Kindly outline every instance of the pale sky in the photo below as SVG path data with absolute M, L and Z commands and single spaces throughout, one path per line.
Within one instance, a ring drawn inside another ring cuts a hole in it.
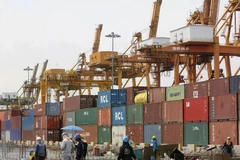
M 78 53 L 86 52 L 89 57 L 95 36 L 95 29 L 99 24 L 103 24 L 100 46 L 100 50 L 111 50 L 111 39 L 105 37 L 105 35 L 114 32 L 122 36 L 115 40 L 115 49 L 121 53 L 130 45 L 133 33 L 137 31 L 141 31 L 145 29 L 150 25 L 154 0 L 0 0 L 0 51 L 1 55 L 0 72 L 1 77 L 0 84 L 0 94 L 3 92 L 16 92 L 27 78 L 27 72 L 22 70 L 28 66 L 33 67 L 39 62 L 39 67 L 38 74 L 40 73 L 43 63 L 47 58 L 49 61 L 47 69 L 58 68 L 71 69 L 77 61 Z M 202 6 L 204 0 L 163 0 L 161 10 L 157 37 L 170 37 L 170 31 L 184 26 L 188 17 L 190 12 Z M 228 0 L 221 0 L 220 15 L 224 11 L 223 6 L 228 3 Z M 172 82 L 167 77 L 162 80 L 162 85 L 170 85 Z M 237 62 L 235 67 L 240 66 Z M 144 35 L 146 36 L 148 32 L 147 30 Z

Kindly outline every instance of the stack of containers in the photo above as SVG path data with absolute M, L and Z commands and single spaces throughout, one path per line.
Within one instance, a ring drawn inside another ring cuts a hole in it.
M 230 136 L 233 143 L 233 144 L 237 144 L 238 142 L 238 130 L 237 111 L 238 113 L 237 104 L 237 94 L 235 93 L 229 93 L 230 89 L 230 79 L 228 78 L 224 78 L 220 79 L 212 80 L 208 81 L 209 105 L 209 115 L 210 120 L 209 127 L 209 144 L 223 144 L 227 137 Z M 239 84 L 232 84 L 235 88 L 239 87 Z
M 40 136 L 45 141 L 60 141 L 60 125 L 61 121 L 60 116 L 61 105 L 60 102 L 57 102 L 53 103 L 41 104 L 35 105 L 34 115 L 35 113 L 34 122 L 34 135 L 36 136 Z
M 6 122 L 5 124 L 5 113 L 6 112 L 2 111 L 1 110 L 0 115 L 1 127 L 0 125 L 1 129 L 1 140 L 4 140 L 5 138 L 6 137 L 2 137 L 2 136 L 6 135 L 4 133 L 6 129 L 5 126 Z
M 205 80 L 204 82 L 200 82 L 196 83 L 188 84 L 185 85 L 185 89 L 184 110 L 184 144 L 195 144 L 199 146 L 204 146 L 208 144 L 208 123 L 209 119 L 208 98 L 208 84 Z
M 25 110 L 24 112 L 24 116 L 22 118 L 22 140 L 25 141 L 33 141 L 35 140 L 34 131 L 34 110 L 32 109 L 28 110 Z
M 144 105 L 144 142 L 148 144 L 151 144 L 151 140 L 152 136 L 156 136 L 157 139 L 159 144 L 161 144 L 162 138 L 162 131 L 161 127 L 162 119 L 162 102 L 165 101 L 165 88 L 154 88 L 149 90 L 149 103 Z
M 162 107 L 162 116 L 163 120 L 162 129 L 162 143 L 169 144 L 177 144 L 175 143 L 183 144 L 183 102 L 185 90 L 184 89 L 184 85 L 178 85 L 180 86 L 176 86 L 168 87 L 166 89 L 166 101 L 163 102 Z

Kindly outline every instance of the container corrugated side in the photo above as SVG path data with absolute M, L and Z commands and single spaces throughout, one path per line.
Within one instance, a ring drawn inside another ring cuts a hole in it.
M 178 122 L 182 123 L 183 121 L 183 100 L 179 100 L 175 101 L 169 101 L 163 102 L 162 111 L 162 115 L 163 121 L 164 123 L 171 122 Z
M 144 140 L 144 126 L 142 125 L 127 125 L 126 128 L 126 135 L 129 135 L 131 139 L 135 144 L 139 144 L 143 142 Z
M 4 111 L 0 111 L 0 119 L 1 121 L 5 121 L 6 120 L 5 117 L 5 112 Z
M 1 131 L 5 131 L 6 129 L 6 122 L 5 121 L 1 121 Z
M 11 121 L 10 119 L 11 123 L 11 129 L 15 129 L 13 130 L 17 129 L 21 129 L 22 127 L 21 120 L 21 116 L 14 116 L 16 117 L 11 117 Z
M 75 117 L 76 125 L 96 125 L 97 123 L 98 118 L 97 120 L 98 115 L 97 108 L 89 108 L 85 109 L 80 109 L 75 112 Z
M 60 116 L 41 116 L 37 117 L 34 117 L 34 129 L 59 129 L 60 127 Z
M 177 86 L 167 87 L 166 90 L 166 101 L 171 101 L 184 99 L 185 95 L 185 90 L 184 85 L 179 85 Z
M 35 141 L 36 135 L 34 135 L 34 130 L 23 130 L 22 133 L 22 140 L 25 141 Z
M 63 104 L 63 110 L 64 112 L 78 110 L 76 109 L 80 109 L 80 100 L 82 96 L 75 96 L 73 97 L 68 97 L 64 99 Z
M 20 141 L 22 136 L 22 134 L 21 129 L 14 129 L 16 130 L 11 130 L 10 133 L 10 140 L 15 141 Z
M 111 118 L 112 118 L 111 108 L 102 108 L 100 109 L 99 107 L 98 112 L 98 125 L 101 126 L 111 126 L 111 122 L 112 122 Z
M 240 93 L 240 75 L 236 76 L 234 76 L 230 77 L 230 93 Z
M 6 120 L 5 122 L 5 126 L 6 130 L 11 130 L 11 120 Z
M 237 119 L 237 99 L 237 94 L 227 94 L 229 95 L 217 96 L 213 97 L 209 97 L 209 117 L 211 121 L 216 120 L 233 119 Z
M 10 130 L 6 130 L 8 131 L 1 131 L 1 140 L 10 141 Z
M 210 80 L 208 82 L 208 96 L 218 96 L 225 95 L 229 94 L 230 88 L 230 79 L 228 78 L 220 78 L 222 79 L 218 79 Z
M 143 122 L 143 105 L 130 105 L 126 107 L 127 109 L 127 124 L 142 124 Z
M 161 123 L 162 121 L 162 103 L 147 103 L 149 104 L 145 104 L 144 107 L 144 122 L 145 124 L 152 123 Z
M 107 142 L 111 143 L 112 137 L 111 138 L 112 132 L 112 127 L 103 126 L 99 126 L 98 129 L 98 144 L 104 144 L 102 143 Z
M 162 143 L 167 144 L 183 144 L 184 131 L 184 127 L 183 123 L 166 123 L 162 124 Z
M 185 98 L 194 98 L 207 97 L 208 95 L 208 85 L 207 87 L 208 83 L 205 81 L 203 82 L 199 82 L 195 83 L 185 84 Z
M 120 146 L 122 144 L 122 140 L 123 138 L 126 134 L 126 127 L 125 125 L 123 126 L 112 126 L 112 143 L 114 144 L 118 144 Z
M 54 103 L 47 103 L 46 105 L 47 111 L 47 115 L 60 115 L 61 111 L 61 103 L 60 102 L 56 102 Z
M 32 116 L 25 116 L 27 117 L 22 117 L 22 130 L 33 130 L 34 128 L 34 117 Z
M 46 115 L 46 104 L 45 103 L 43 104 L 36 104 L 34 110 L 34 115 L 41 116 L 42 115 Z
M 119 89 L 118 93 L 119 92 L 118 106 L 126 105 L 127 103 L 127 90 L 125 89 Z
M 125 125 L 126 123 L 126 106 L 123 106 L 119 107 L 112 107 L 112 125 Z
M 66 118 L 62 119 L 66 121 L 64 122 L 66 126 L 69 125 L 75 125 L 76 124 L 75 121 L 76 117 L 75 119 L 75 112 L 66 112 L 64 113 L 65 117 Z
M 166 97 L 166 88 L 164 87 L 160 87 L 162 88 L 153 88 L 149 90 L 149 103 L 156 103 L 160 102 L 165 101 Z
M 41 137 L 43 141 L 51 141 L 55 142 L 57 141 L 61 141 L 61 131 L 58 129 L 35 129 L 34 131 L 34 135 L 37 135 Z
M 98 97 L 97 106 L 100 108 L 107 107 L 116 106 L 120 105 L 118 104 L 119 96 L 119 91 L 116 89 L 110 89 L 112 90 L 107 90 L 98 92 Z
M 152 143 L 151 139 L 152 141 L 152 136 L 156 136 L 156 138 L 158 142 L 158 144 L 161 144 L 162 142 L 162 129 L 160 124 L 146 124 L 148 125 L 144 125 L 144 143 L 150 144 Z
M 208 145 L 209 134 L 208 127 L 208 122 L 199 122 L 197 123 L 191 122 L 189 123 L 184 123 L 184 145 L 191 144 L 196 144 L 198 146 L 204 146 Z
M 84 135 L 84 139 L 89 143 L 94 142 L 94 143 L 98 143 L 98 126 L 96 125 L 82 125 L 78 126 L 80 127 L 85 131 L 76 131 L 76 133 L 82 134 Z

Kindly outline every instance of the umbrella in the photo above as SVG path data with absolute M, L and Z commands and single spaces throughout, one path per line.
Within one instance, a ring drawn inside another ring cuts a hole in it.
M 72 125 L 68 125 L 70 126 L 66 126 L 60 129 L 63 130 L 68 130 L 72 131 L 72 137 L 75 130 L 76 131 L 85 131 L 80 127 Z

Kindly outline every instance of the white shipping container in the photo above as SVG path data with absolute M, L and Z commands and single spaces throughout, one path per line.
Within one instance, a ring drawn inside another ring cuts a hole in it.
M 10 141 L 10 131 L 1 131 L 1 140 Z
M 170 38 L 164 37 L 154 37 L 156 38 L 151 38 L 143 41 L 136 44 L 137 49 L 140 49 L 148 46 L 152 46 L 154 45 L 158 46 L 165 45 L 170 43 Z
M 177 43 L 194 42 L 213 42 L 213 26 L 205 25 L 190 25 L 171 31 L 170 32 L 170 42 Z
M 122 145 L 122 140 L 123 138 L 126 134 L 126 126 L 112 126 L 112 143 L 114 144 L 119 143 L 117 144 Z

